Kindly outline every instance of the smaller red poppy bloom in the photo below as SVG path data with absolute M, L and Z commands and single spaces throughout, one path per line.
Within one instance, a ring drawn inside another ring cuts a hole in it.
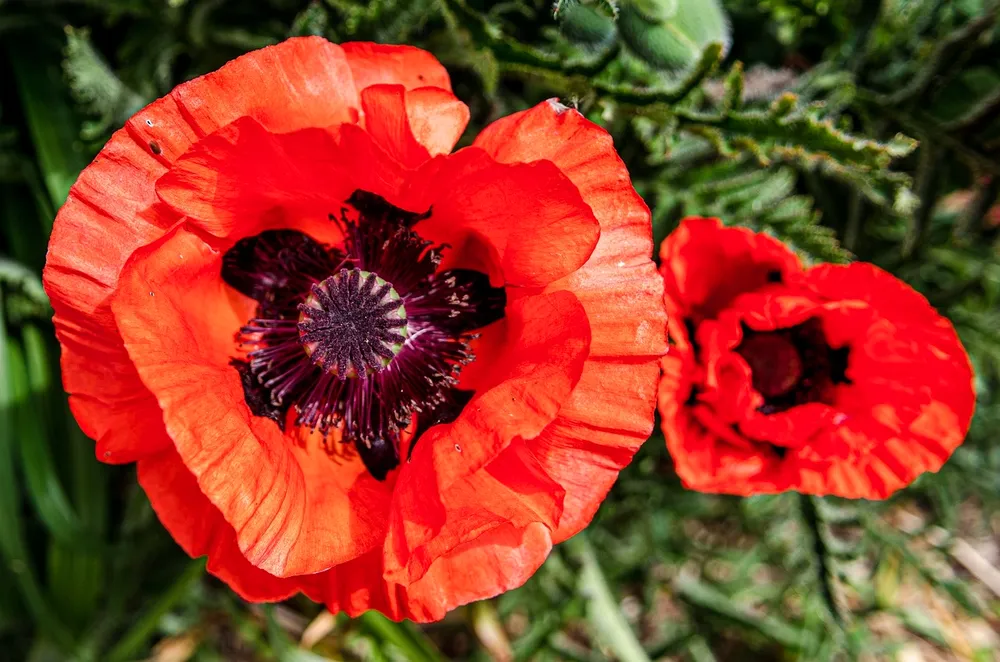
M 130 119 L 79 178 L 55 222 L 44 276 L 62 349 L 63 380 L 76 418 L 106 463 L 138 462 L 138 478 L 163 524 L 189 554 L 208 557 L 207 568 L 249 601 L 279 600 L 299 592 L 353 615 L 374 608 L 395 619 L 436 620 L 457 605 L 498 594 L 527 580 L 555 545 L 586 526 L 617 475 L 652 430 L 660 356 L 667 350 L 661 283 L 653 262 L 650 218 L 606 132 L 562 104 L 547 102 L 489 125 L 469 147 L 453 152 L 470 111 L 452 92 L 447 72 L 430 54 L 412 47 L 330 42 L 317 37 L 293 39 L 240 57 L 218 71 L 183 84 Z
M 971 364 L 950 322 L 939 315 L 919 293 L 883 270 L 869 264 L 803 266 L 787 247 L 771 237 L 740 228 L 724 228 L 718 219 L 688 219 L 662 243 L 660 252 L 672 348 L 664 359 L 659 401 L 663 432 L 684 486 L 700 491 L 746 495 L 794 490 L 804 493 L 875 499 L 885 498 L 927 471 L 937 471 L 964 439 L 974 408 Z

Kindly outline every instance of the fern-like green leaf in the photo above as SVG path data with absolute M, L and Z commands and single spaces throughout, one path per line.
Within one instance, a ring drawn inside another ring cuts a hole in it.
M 117 76 L 90 42 L 89 30 L 67 27 L 63 67 L 71 90 L 75 98 L 87 112 L 100 118 L 97 122 L 85 125 L 83 138 L 92 139 L 106 132 L 110 128 L 120 126 L 129 117 L 145 105 L 146 99 L 126 86 Z

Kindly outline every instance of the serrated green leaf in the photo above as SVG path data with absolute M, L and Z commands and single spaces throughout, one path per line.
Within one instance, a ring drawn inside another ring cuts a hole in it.
M 87 29 L 78 30 L 67 26 L 65 55 L 63 66 L 70 89 L 78 103 L 89 113 L 101 117 L 98 122 L 87 127 L 83 134 L 85 139 L 92 139 L 124 123 L 126 119 L 144 106 L 147 100 L 125 85 L 92 46 Z
M 305 36 L 309 35 L 318 36 L 323 36 L 329 28 L 329 15 L 326 9 L 318 0 L 314 0 L 308 7 L 300 12 L 295 18 L 289 31 L 289 36 Z
M 727 114 L 740 108 L 743 102 L 744 80 L 743 64 L 738 61 L 733 64 L 724 82 L 724 92 L 722 102 L 722 113 Z
M 766 217 L 769 224 L 779 226 L 796 223 L 811 222 L 816 213 L 813 199 L 806 196 L 799 195 L 787 197 L 768 211 Z

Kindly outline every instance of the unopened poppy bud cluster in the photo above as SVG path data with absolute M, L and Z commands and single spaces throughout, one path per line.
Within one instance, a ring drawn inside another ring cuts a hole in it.
M 654 264 L 650 217 L 606 131 L 554 99 L 494 122 L 463 149 L 453 150 L 469 119 L 469 109 L 453 95 L 447 73 L 431 55 L 416 48 L 298 38 L 240 57 L 217 71 L 182 85 L 132 117 L 81 175 L 55 222 L 44 277 L 62 350 L 62 373 L 72 410 L 104 463 L 137 463 L 138 479 L 163 524 L 188 554 L 208 557 L 207 569 L 249 601 L 277 601 L 301 592 L 351 616 L 374 608 L 395 619 L 436 620 L 458 605 L 493 596 L 526 582 L 557 544 L 586 527 L 619 473 L 652 432 L 656 407 L 678 474 L 689 489 L 746 495 L 787 491 L 882 499 L 925 472 L 938 470 L 965 437 L 974 406 L 971 365 L 952 327 L 917 292 L 870 264 L 804 266 L 780 241 L 710 219 L 688 219 L 659 247 L 660 267 Z

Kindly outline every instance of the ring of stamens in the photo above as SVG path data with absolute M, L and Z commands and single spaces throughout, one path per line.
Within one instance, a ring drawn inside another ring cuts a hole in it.
M 343 379 L 376 373 L 387 367 L 401 350 L 408 336 L 406 309 L 401 298 L 392 285 L 372 272 L 346 268 L 321 282 L 314 284 L 306 301 L 298 306 L 300 315 L 297 327 L 300 341 L 313 362 L 323 370 Z
M 430 215 L 398 209 L 376 194 L 356 190 L 346 201 L 338 222 L 344 238 L 340 246 L 324 246 L 305 233 L 290 229 L 270 230 L 242 240 L 225 254 L 221 271 L 224 282 L 258 303 L 253 317 L 240 329 L 236 339 L 244 355 L 233 359 L 251 414 L 273 420 L 283 432 L 288 424 L 322 434 L 324 447 L 331 432 L 339 427 L 342 439 L 352 444 L 371 475 L 381 481 L 400 463 L 404 430 L 409 429 L 407 454 L 428 428 L 455 420 L 472 395 L 459 387 L 459 371 L 474 359 L 470 344 L 479 330 L 504 317 L 506 298 L 505 289 L 492 287 L 486 274 L 463 268 L 439 269 L 445 245 L 433 245 L 413 230 L 413 226 Z

